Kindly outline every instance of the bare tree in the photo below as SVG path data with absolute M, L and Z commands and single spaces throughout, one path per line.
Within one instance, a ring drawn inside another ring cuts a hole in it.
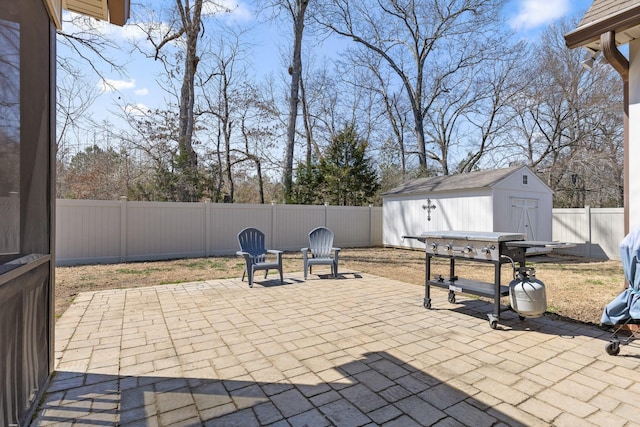
M 530 69 L 522 76 L 529 83 L 515 104 L 518 122 L 514 139 L 521 158 L 544 176 L 549 186 L 556 191 L 555 202 L 560 207 L 582 207 L 585 203 L 595 206 L 622 206 L 622 165 L 621 158 L 623 147 L 622 89 L 618 82 L 619 78 L 610 66 L 598 63 L 589 71 L 580 66 L 582 51 L 566 49 L 563 37 L 576 24 L 564 21 L 550 27 L 542 36 L 539 43 L 531 50 L 537 53 L 529 59 Z
M 370 67 L 371 71 L 374 77 L 373 82 L 377 83 L 376 87 L 384 108 L 384 112 L 389 124 L 391 131 L 391 135 L 384 140 L 388 143 L 391 142 L 397 152 L 397 158 L 400 164 L 400 176 L 404 178 L 407 174 L 407 159 L 408 155 L 405 140 L 405 136 L 407 132 L 407 117 L 409 110 L 400 93 L 394 92 L 390 86 L 389 81 L 382 73 L 380 68 L 376 67 Z
M 99 77 L 108 84 L 102 67 L 106 66 L 110 71 L 123 74 L 125 70 L 122 63 L 117 59 L 105 52 L 121 50 L 118 42 L 105 34 L 100 27 L 100 22 L 89 17 L 76 14 L 65 14 L 63 29 L 57 33 L 56 42 L 70 52 L 69 56 L 59 54 L 63 49 L 58 49 L 58 63 L 64 68 L 69 69 L 74 68 L 71 63 L 76 59 L 83 62 Z
M 259 88 L 250 82 L 246 69 L 246 60 L 248 53 L 248 46 L 243 40 L 244 30 L 228 30 L 224 33 L 220 32 L 220 38 L 203 51 L 203 70 L 202 77 L 198 83 L 202 92 L 202 105 L 197 113 L 200 121 L 215 129 L 213 133 L 216 147 L 210 155 L 215 156 L 219 162 L 216 168 L 218 173 L 216 190 L 214 200 L 220 200 L 224 188 L 224 202 L 235 202 L 236 188 L 235 181 L 237 172 L 236 166 L 248 161 L 254 165 L 259 188 L 260 200 L 264 203 L 262 156 L 253 144 L 268 149 L 270 142 L 266 139 L 256 140 L 256 134 L 267 137 L 263 123 L 265 114 L 274 109 L 263 99 Z M 206 117 L 214 120 L 202 120 Z
M 200 199 L 202 195 L 201 181 L 199 176 L 198 155 L 194 146 L 196 142 L 196 115 L 197 105 L 196 82 L 203 50 L 200 44 L 205 34 L 205 18 L 217 16 L 221 13 L 232 12 L 220 2 L 199 0 L 173 0 L 173 8 L 167 13 L 160 9 L 157 14 L 160 18 L 155 18 L 157 8 L 148 7 L 149 15 L 137 26 L 147 34 L 147 39 L 153 47 L 153 58 L 162 62 L 165 68 L 167 79 L 173 80 L 175 75 L 180 75 L 179 89 L 176 93 L 178 101 L 179 120 L 178 135 L 178 151 L 175 161 L 175 171 L 178 183 L 178 200 L 193 201 Z M 141 52 L 146 52 L 145 46 L 137 46 Z
M 67 166 L 72 156 L 77 153 L 86 142 L 80 135 L 86 135 L 91 129 L 95 129 L 98 125 L 87 112 L 94 103 L 99 93 L 98 87 L 88 76 L 84 75 L 73 62 L 66 58 L 58 61 L 58 66 L 56 90 L 56 155 L 57 189 L 58 197 L 63 197 L 63 190 Z
M 480 70 L 477 82 L 480 89 L 475 94 L 477 98 L 464 113 L 467 125 L 470 129 L 472 141 L 468 146 L 467 155 L 459 161 L 456 172 L 470 172 L 479 167 L 483 158 L 488 157 L 483 163 L 491 165 L 502 165 L 507 161 L 503 149 L 505 142 L 509 140 L 511 127 L 515 118 L 512 107 L 513 103 L 529 83 L 521 78 L 526 63 L 522 54 L 524 46 L 514 46 L 510 51 L 505 51 L 505 55 L 493 61 L 487 61 Z
M 192 7 L 189 0 L 176 0 L 176 8 L 179 18 L 176 26 L 167 31 L 159 42 L 155 42 L 152 37 L 148 39 L 154 44 L 157 60 L 160 50 L 167 44 L 182 38 L 184 42 L 183 71 L 179 105 L 179 119 L 178 142 L 179 151 L 177 164 L 180 171 L 181 178 L 179 184 L 179 196 L 181 201 L 194 201 L 199 198 L 198 183 L 197 155 L 193 147 L 194 115 L 195 94 L 194 87 L 195 77 L 199 60 L 197 44 L 200 33 L 203 29 L 201 19 L 203 0 L 195 0 Z
M 270 124 L 279 113 L 275 107 L 275 103 L 270 98 L 264 97 L 259 88 L 246 83 L 239 97 L 243 102 L 240 112 L 240 128 L 244 144 L 243 150 L 238 152 L 238 163 L 248 162 L 254 165 L 254 173 L 257 181 L 258 203 L 265 203 L 266 192 L 265 185 L 265 173 L 263 165 L 269 157 L 267 153 L 274 145 L 268 141 L 274 141 L 274 130 Z
M 293 23 L 293 30 L 294 36 L 292 54 L 292 61 L 289 70 L 291 77 L 289 100 L 289 116 L 287 126 L 287 134 L 284 173 L 283 171 L 284 194 L 285 200 L 289 201 L 291 198 L 293 179 L 293 165 L 297 117 L 302 70 L 302 42 L 305 23 L 305 14 L 310 0 L 285 0 L 282 3 L 290 13 Z
M 291 21 L 293 28 L 293 38 L 290 61 L 288 68 L 288 72 L 291 78 L 289 86 L 287 128 L 285 154 L 283 173 L 284 199 L 288 202 L 292 200 L 293 170 L 297 120 L 300 98 L 300 91 L 302 75 L 302 46 L 305 27 L 307 20 L 306 15 L 310 0 L 261 0 L 261 4 L 273 10 L 277 17 L 283 11 Z
M 378 133 L 380 157 L 379 163 L 384 173 L 382 185 L 391 188 L 401 183 L 407 176 L 411 155 L 415 156 L 415 151 L 411 152 L 407 144 L 407 134 L 411 132 L 410 123 L 411 108 L 401 86 L 396 85 L 393 78 L 394 72 L 387 66 L 385 60 L 378 55 L 371 55 L 368 50 L 350 50 L 345 57 L 345 66 L 356 68 L 352 73 L 354 77 L 346 81 L 347 85 L 356 86 L 371 94 L 373 101 L 368 110 L 372 113 L 370 126 Z M 386 182 L 389 178 L 392 182 Z M 354 71 L 360 69 L 360 72 Z
M 108 87 L 109 83 L 104 70 L 124 75 L 126 70 L 121 62 L 106 52 L 119 49 L 117 41 L 105 35 L 98 21 L 78 14 L 64 14 L 64 28 L 56 34 L 56 38 L 59 46 L 57 52 L 56 116 L 57 123 L 56 148 L 57 190 L 58 196 L 63 197 L 67 170 L 71 157 L 97 141 L 87 141 L 87 135 L 99 127 L 88 112 L 100 94 L 96 81 L 101 80 L 103 84 Z M 82 67 L 88 67 L 89 72 L 82 72 Z
M 426 173 L 428 157 L 434 157 L 442 165 L 446 165 L 446 153 L 427 152 L 427 140 L 425 136 L 425 119 L 437 105 L 437 101 L 460 81 L 460 74 L 497 54 L 499 23 L 496 19 L 504 2 L 500 0 L 440 0 L 410 1 L 392 0 L 388 1 L 372 0 L 353 2 L 346 0 L 331 0 L 318 16 L 321 24 L 337 34 L 349 38 L 370 52 L 381 57 L 394 72 L 405 91 L 410 103 L 414 120 L 417 151 L 420 166 Z
M 504 47 L 500 57 L 484 59 L 478 67 L 471 67 L 458 71 L 457 84 L 447 86 L 435 101 L 431 113 L 425 117 L 425 135 L 433 150 L 427 150 L 427 157 L 438 164 L 440 169 L 444 174 L 470 172 L 482 166 L 482 160 L 500 150 L 503 141 L 507 140 L 509 126 L 513 118 L 512 102 L 519 95 L 527 82 L 521 79 L 523 64 L 522 46 Z M 498 161 L 494 155 L 490 162 L 484 164 L 498 165 L 505 161 Z
M 134 173 L 130 178 L 131 185 L 129 191 L 129 196 L 136 200 L 163 201 L 177 201 L 177 184 L 175 179 L 174 160 L 178 151 L 177 143 L 178 123 L 178 116 L 170 104 L 166 110 L 148 110 L 130 109 L 124 117 L 129 125 L 129 130 L 119 135 L 124 150 L 132 161 L 137 167 Z
M 234 90 L 236 76 L 235 71 L 241 47 L 236 37 L 234 42 L 229 42 L 225 39 L 220 39 L 216 47 L 208 49 L 209 55 L 208 62 L 211 67 L 200 84 L 203 88 L 203 101 L 205 105 L 204 110 L 200 111 L 198 115 L 211 114 L 216 120 L 218 147 L 218 152 L 222 151 L 219 183 L 226 179 L 228 194 L 225 199 L 226 202 L 234 202 L 234 182 L 232 168 L 234 161 L 232 157 L 232 135 L 234 120 L 233 114 L 236 107 L 234 101 Z M 224 169 L 224 179 L 222 175 Z

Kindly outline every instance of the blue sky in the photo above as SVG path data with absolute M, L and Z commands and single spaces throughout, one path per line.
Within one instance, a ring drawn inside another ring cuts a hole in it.
M 156 84 L 155 73 L 160 72 L 159 64 L 150 59 L 124 52 L 127 57 L 126 76 L 108 69 L 103 71 L 110 84 L 95 80 L 100 94 L 92 111 L 95 119 L 99 121 L 106 119 L 116 123 L 116 115 L 123 107 L 123 103 L 127 103 L 130 108 L 153 108 L 163 106 L 166 101 L 166 93 Z M 566 16 L 581 16 L 591 4 L 592 0 L 509 0 L 504 10 L 506 20 L 520 37 L 533 40 L 549 25 Z M 277 77 L 283 70 L 277 36 L 273 27 L 259 32 L 261 42 L 254 41 L 254 63 L 259 65 L 253 71 L 260 74 L 274 73 Z M 254 20 L 250 0 L 224 0 L 232 6 L 234 13 L 223 15 L 228 24 L 233 21 L 243 24 L 252 24 Z M 100 28 L 112 39 L 124 46 L 129 39 L 142 37 L 141 31 L 133 25 L 122 27 L 100 24 Z M 64 30 L 68 32 L 74 29 L 64 25 Z M 63 47 L 58 53 L 65 55 Z M 116 55 L 122 57 L 123 51 Z
M 526 35 L 535 36 L 540 30 L 564 16 L 573 16 L 586 11 L 591 4 L 593 0 L 510 0 L 505 9 L 505 13 L 509 23 L 514 29 L 523 33 Z

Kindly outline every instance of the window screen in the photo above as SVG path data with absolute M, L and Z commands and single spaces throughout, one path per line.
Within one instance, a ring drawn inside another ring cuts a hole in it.
M 0 109 L 2 113 L 0 117 L 0 258 L 8 255 L 17 254 L 20 250 L 20 110 L 20 29 L 18 23 L 4 19 L 0 15 Z

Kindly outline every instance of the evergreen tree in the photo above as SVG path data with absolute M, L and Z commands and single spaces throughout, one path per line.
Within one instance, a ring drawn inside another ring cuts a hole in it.
M 298 163 L 296 170 L 296 175 L 292 190 L 291 199 L 293 203 L 311 205 L 323 204 L 325 200 L 322 175 L 320 174 L 318 162 L 316 161 L 308 165 L 305 163 Z
M 355 124 L 351 123 L 346 125 L 332 140 L 319 164 L 319 171 L 325 192 L 326 201 L 333 205 L 357 206 L 367 204 L 372 200 L 379 188 L 379 182 L 371 161 L 365 154 L 369 143 L 358 136 Z

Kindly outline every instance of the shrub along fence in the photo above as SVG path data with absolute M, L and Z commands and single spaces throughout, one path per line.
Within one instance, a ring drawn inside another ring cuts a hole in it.
M 265 233 L 268 248 L 290 251 L 297 251 L 308 245 L 308 232 L 318 226 L 326 226 L 335 232 L 335 245 L 339 247 L 370 247 L 383 245 L 382 207 L 364 207 L 238 204 L 151 202 L 76 200 L 58 199 L 57 203 L 56 222 L 56 265 L 111 263 L 227 255 L 233 255 L 238 250 L 237 233 L 245 227 L 256 227 Z M 581 209 L 553 209 L 553 240 L 575 243 L 575 247 L 563 250 L 564 253 L 598 259 L 619 259 L 618 244 L 624 238 L 623 208 L 593 209 L 588 207 Z

